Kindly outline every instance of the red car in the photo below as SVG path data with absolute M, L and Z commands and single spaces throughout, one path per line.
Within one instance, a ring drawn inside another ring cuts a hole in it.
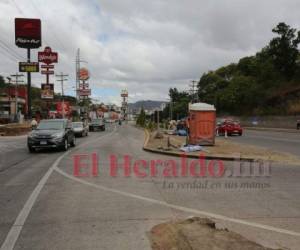
M 242 127 L 241 127 L 239 122 L 236 121 L 226 120 L 219 124 L 218 125 L 216 129 L 218 134 L 221 135 L 225 135 L 225 131 L 227 131 L 227 135 L 232 135 L 236 134 L 237 135 L 242 136 L 243 132 L 243 131 Z

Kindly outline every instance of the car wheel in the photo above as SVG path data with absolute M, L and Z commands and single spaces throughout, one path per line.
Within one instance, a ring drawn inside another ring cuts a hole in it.
M 69 146 L 68 144 L 68 140 L 66 139 L 64 140 L 63 151 L 67 151 Z
M 239 136 L 242 136 L 242 133 L 240 131 Z
M 34 148 L 30 146 L 28 146 L 28 149 L 30 153 L 32 153 L 36 152 L 35 148 Z
M 71 147 L 75 147 L 76 145 L 76 139 L 74 135 L 72 142 L 71 143 Z

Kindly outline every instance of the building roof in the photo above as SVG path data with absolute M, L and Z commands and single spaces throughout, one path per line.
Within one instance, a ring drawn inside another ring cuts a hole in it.
M 198 111 L 216 111 L 215 107 L 213 106 L 215 105 L 211 105 L 206 103 L 193 103 L 195 104 L 190 104 L 189 106 L 189 110 Z

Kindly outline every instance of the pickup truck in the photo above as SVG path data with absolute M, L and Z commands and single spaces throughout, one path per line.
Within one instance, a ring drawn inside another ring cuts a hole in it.
M 98 130 L 105 131 L 105 124 L 103 118 L 95 118 L 97 119 L 92 119 L 89 125 L 89 131 L 94 131 Z

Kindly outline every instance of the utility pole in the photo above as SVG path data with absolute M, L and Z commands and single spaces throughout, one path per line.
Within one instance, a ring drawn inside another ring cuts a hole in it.
M 28 117 L 27 117 L 30 121 L 32 118 L 31 101 L 31 72 L 27 72 L 27 102 L 28 106 L 27 111 Z M 31 52 L 29 47 L 27 50 L 27 62 L 30 62 L 31 60 Z
M 80 49 L 78 48 L 76 56 L 76 100 L 79 100 L 78 92 L 80 81 L 79 77 L 80 67 Z
M 9 118 L 11 121 L 11 89 L 10 91 L 11 85 L 11 77 L 6 77 L 8 81 L 8 89 L 9 103 Z
M 198 102 L 199 100 L 197 90 L 196 86 L 197 87 L 196 83 L 197 85 L 197 81 L 193 80 L 190 82 L 193 84 L 189 85 L 190 87 L 190 92 L 192 96 L 192 103 Z
M 62 91 L 61 89 L 62 101 L 62 113 L 64 119 L 65 117 L 65 112 L 64 97 L 64 81 L 67 81 L 68 79 L 64 77 L 68 77 L 68 75 L 64 75 L 63 73 L 60 74 L 55 76 L 59 78 L 59 79 L 56 80 L 59 82 L 61 82 L 61 87 Z
M 18 84 L 20 83 L 24 83 L 24 81 L 23 80 L 19 80 L 19 78 L 24 76 L 25 75 L 21 74 L 16 73 L 15 75 L 11 75 L 11 77 L 15 78 L 14 82 L 15 84 L 15 121 L 18 122 Z
M 87 61 L 82 60 L 80 56 L 80 48 L 78 48 L 77 51 L 75 64 L 76 68 L 76 98 L 79 103 L 79 98 L 80 98 L 78 94 L 78 90 L 80 85 L 80 70 L 81 66 L 80 65 L 81 62 L 86 63 L 87 63 Z

